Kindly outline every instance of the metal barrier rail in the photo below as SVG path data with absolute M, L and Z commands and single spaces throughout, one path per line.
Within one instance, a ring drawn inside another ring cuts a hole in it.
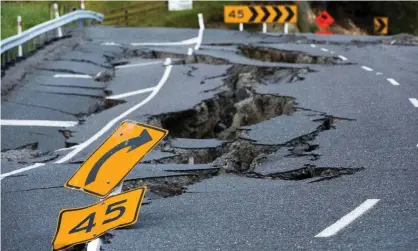
M 105 15 L 93 11 L 81 10 L 74 11 L 43 23 L 33 27 L 17 35 L 12 36 L 0 41 L 1 45 L 1 57 L 2 75 L 4 74 L 3 69 L 17 61 L 19 57 L 17 51 L 18 47 L 26 45 L 23 51 L 23 57 L 27 56 L 38 48 L 43 46 L 53 40 L 65 37 L 61 30 L 59 33 L 58 30 L 62 27 L 70 24 L 74 24 L 77 20 L 80 24 L 84 25 L 84 20 L 94 20 L 98 22 L 102 22 Z M 29 43 L 32 42 L 32 49 L 30 48 Z M 48 34 L 52 32 L 57 32 L 54 34 Z M 37 37 L 39 41 L 35 41 Z

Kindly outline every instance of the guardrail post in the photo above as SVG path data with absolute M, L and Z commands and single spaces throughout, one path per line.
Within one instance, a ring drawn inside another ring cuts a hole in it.
M 287 34 L 288 34 L 288 25 L 289 27 L 288 23 L 285 23 L 284 26 L 284 33 Z
M 22 32 L 22 23 L 21 16 L 17 16 L 17 32 L 19 36 Z M 24 56 L 23 55 L 22 45 L 19 45 L 18 50 L 18 56 L 20 57 Z
M 242 33 L 243 29 L 243 23 L 239 23 L 239 31 L 241 31 Z
M 58 4 L 56 3 L 54 3 L 55 17 L 56 19 L 60 17 L 59 13 Z M 58 27 L 57 30 L 57 34 L 60 39 L 63 36 L 62 32 L 62 28 L 60 27 Z
M 84 10 L 85 9 L 85 5 L 84 0 L 81 0 L 81 9 Z
M 268 24 L 264 23 L 262 25 L 262 32 L 265 33 L 267 32 L 267 25 Z

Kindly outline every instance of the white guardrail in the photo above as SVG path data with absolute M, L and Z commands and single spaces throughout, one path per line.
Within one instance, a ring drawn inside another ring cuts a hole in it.
M 77 22 L 85 22 L 82 20 L 94 20 L 98 22 L 102 22 L 105 15 L 93 11 L 83 10 L 76 10 L 69 13 L 48 21 L 33 27 L 21 33 L 7 38 L 0 41 L 1 44 L 2 68 L 8 63 L 15 60 L 19 56 L 10 54 L 16 54 L 15 51 L 24 44 L 31 41 L 33 42 L 36 38 L 55 30 L 60 29 L 64 26 L 70 24 Z M 63 36 L 58 34 L 52 37 L 55 39 Z

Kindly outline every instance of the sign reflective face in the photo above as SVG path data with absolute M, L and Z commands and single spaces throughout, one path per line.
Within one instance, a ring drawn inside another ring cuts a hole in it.
M 80 208 L 64 209 L 60 211 L 55 236 L 52 245 L 54 251 L 63 250 L 74 245 L 86 242 L 95 239 L 109 230 L 119 227 L 131 225 L 137 222 L 141 205 L 147 188 L 144 186 L 137 189 L 122 193 L 108 198 L 91 206 Z
M 168 131 L 163 129 L 132 121 L 124 121 L 102 145 L 83 163 L 75 174 L 69 179 L 65 185 L 68 188 L 83 189 L 83 192 L 103 198 L 110 194 L 111 192 L 125 177 L 141 159 L 165 137 Z
M 297 23 L 297 5 L 268 5 L 264 6 L 228 5 L 224 5 L 224 22 L 227 23 L 290 23 L 294 24 Z
M 377 34 L 381 35 L 385 35 L 388 33 L 389 23 L 388 25 L 389 20 L 388 17 L 374 17 L 374 32 Z

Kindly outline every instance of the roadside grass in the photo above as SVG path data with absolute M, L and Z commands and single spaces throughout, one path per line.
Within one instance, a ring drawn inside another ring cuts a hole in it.
M 168 11 L 168 7 L 167 2 L 159 1 L 137 3 L 138 1 L 103 2 L 93 1 L 86 1 L 86 8 L 92 10 L 100 12 L 105 14 L 104 25 L 112 25 L 134 27 L 173 27 L 198 28 L 197 13 L 203 13 L 206 28 L 224 28 L 238 29 L 238 24 L 225 24 L 223 20 L 224 18 L 224 14 L 223 5 L 236 5 L 249 4 L 241 1 L 194 1 L 192 10 L 174 11 Z M 109 18 L 124 14 L 123 9 L 113 13 L 108 13 L 120 8 L 127 8 L 129 12 L 134 12 L 141 11 L 140 14 L 135 14 L 130 17 L 127 25 L 123 18 L 120 23 L 105 20 Z M 258 24 L 254 25 L 245 25 L 246 30 L 256 29 L 260 29 L 261 25 Z M 154 8 L 151 6 L 157 6 Z

